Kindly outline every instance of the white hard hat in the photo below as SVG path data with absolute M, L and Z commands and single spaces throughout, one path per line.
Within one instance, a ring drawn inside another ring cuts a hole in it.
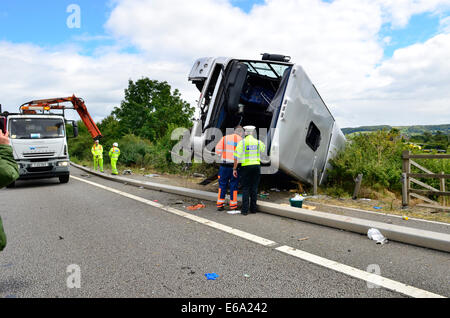
M 114 147 L 118 147 L 118 143 L 114 143 L 113 145 Z
M 244 128 L 243 126 L 245 133 L 246 134 L 248 135 L 253 133 L 256 129 L 256 127 L 254 126 L 245 126 Z
M 95 143 L 99 143 L 99 140 L 95 140 Z

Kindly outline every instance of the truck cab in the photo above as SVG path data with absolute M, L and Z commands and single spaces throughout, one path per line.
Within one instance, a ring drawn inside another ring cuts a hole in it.
M 345 138 L 328 108 L 302 67 L 290 62 L 290 57 L 265 53 L 261 60 L 252 60 L 221 57 L 216 58 L 210 57 L 197 59 L 189 75 L 189 79 L 201 93 L 198 105 L 200 117 L 194 123 L 190 141 L 196 155 L 204 155 L 204 148 L 213 150 L 218 141 L 210 132 L 210 128 L 219 129 L 223 134 L 238 125 L 244 126 L 249 125 L 256 126 L 260 133 L 258 138 L 266 144 L 267 152 L 262 158 L 262 165 L 276 167 L 275 171 L 280 170 L 306 183 L 313 184 L 314 173 L 316 169 L 319 184 L 325 180 L 327 167 L 329 169 L 329 161 L 345 144 Z
M 13 114 L 6 117 L 6 124 L 9 134 L 14 157 L 18 164 L 20 175 L 19 180 L 49 178 L 58 177 L 61 183 L 67 183 L 69 180 L 69 158 L 66 134 L 66 123 L 63 116 L 55 115 L 35 115 Z M 14 187 L 13 183 L 10 187 Z

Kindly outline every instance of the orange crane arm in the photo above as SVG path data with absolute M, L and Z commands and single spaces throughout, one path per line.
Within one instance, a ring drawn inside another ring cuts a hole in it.
M 43 110 L 49 110 L 53 109 L 58 110 L 72 109 L 77 111 L 81 119 L 87 128 L 94 140 L 102 138 L 101 133 L 97 126 L 91 117 L 83 100 L 74 95 L 71 97 L 55 98 L 49 99 L 37 100 L 29 102 L 24 104 L 20 107 L 21 111 L 27 112 L 31 111 L 31 113 L 34 109 L 43 108 Z M 63 105 L 59 105 L 60 103 L 64 103 L 69 102 L 73 104 L 73 108 L 68 107 Z

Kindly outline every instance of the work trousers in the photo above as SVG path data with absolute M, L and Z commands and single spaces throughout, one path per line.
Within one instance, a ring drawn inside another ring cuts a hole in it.
M 233 166 L 221 165 L 219 171 L 219 190 L 217 202 L 217 207 L 220 208 L 224 207 L 225 199 L 229 187 L 230 193 L 230 209 L 237 209 L 237 203 L 238 205 L 237 199 L 238 191 L 239 177 L 235 178 L 233 175 Z
M 94 170 L 97 171 L 97 167 L 99 166 L 100 167 L 100 171 L 103 172 L 104 168 L 103 170 L 103 157 L 97 158 L 95 155 L 94 158 Z
M 118 175 L 117 164 L 118 158 L 111 158 L 111 164 L 112 170 L 112 174 L 117 175 Z
M 242 204 L 241 213 L 244 214 L 248 213 L 250 207 L 250 212 L 256 213 L 257 209 L 257 200 L 258 188 L 260 180 L 261 169 L 260 165 L 251 165 L 247 166 L 242 166 L 240 169 L 240 174 L 242 190 Z

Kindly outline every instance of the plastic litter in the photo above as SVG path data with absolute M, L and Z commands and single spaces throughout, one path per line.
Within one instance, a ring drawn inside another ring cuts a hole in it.
M 244 273 L 244 277 L 249 278 L 250 276 L 251 275 L 245 274 Z
M 241 214 L 241 211 L 237 210 L 231 210 L 233 211 L 229 211 L 226 213 L 232 215 Z
M 403 220 L 407 220 L 410 219 L 406 216 L 403 216 L 402 218 Z
M 132 171 L 130 170 L 124 170 L 123 173 L 123 175 L 131 175 L 132 173 Z
M 382 208 L 382 207 L 375 206 L 372 208 L 379 210 L 383 209 Z
M 219 276 L 218 274 L 214 273 L 206 273 L 205 276 L 207 279 L 208 280 L 216 280 Z
M 280 190 L 276 188 L 271 188 L 270 191 L 276 192 L 280 192 Z
M 156 174 L 149 174 L 147 175 L 144 176 L 150 178 L 156 177 L 160 177 L 160 175 Z
M 207 177 L 203 174 L 197 173 L 193 173 L 193 177 L 203 178 Z
M 203 204 L 199 204 L 195 205 L 187 207 L 187 209 L 192 211 L 201 209 L 207 207 Z
M 292 197 L 291 200 L 293 201 L 303 201 L 304 199 L 305 198 L 301 195 L 297 193 L 296 194 L 293 199 Z
M 369 239 L 376 241 L 376 244 L 380 244 L 382 245 L 387 243 L 388 242 L 387 238 L 384 237 L 379 230 L 374 228 L 370 228 L 368 231 L 367 235 Z

